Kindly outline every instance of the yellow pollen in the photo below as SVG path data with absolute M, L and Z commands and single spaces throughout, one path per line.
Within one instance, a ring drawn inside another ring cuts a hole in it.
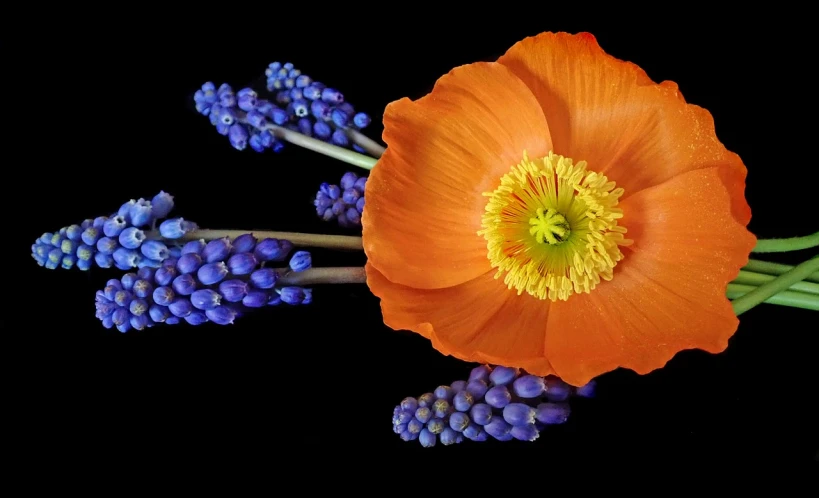
M 624 191 L 603 175 L 587 170 L 585 160 L 573 165 L 572 159 L 551 153 L 542 159 L 530 160 L 525 151 L 523 161 L 502 177 L 498 189 L 483 194 L 489 198 L 482 220 L 482 229 L 477 233 L 487 239 L 488 257 L 499 278 L 505 274 L 504 283 L 520 295 L 525 292 L 540 299 L 567 300 L 573 293 L 589 293 L 603 280 L 612 280 L 614 267 L 624 257 L 619 248 L 633 243 L 625 237 L 626 229 L 618 224 L 623 215 L 622 210 L 616 207 Z

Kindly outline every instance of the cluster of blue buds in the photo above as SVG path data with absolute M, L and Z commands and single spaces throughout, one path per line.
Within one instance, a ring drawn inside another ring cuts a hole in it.
M 149 201 L 142 198 L 124 203 L 116 213 L 91 219 L 87 219 L 80 224 L 65 227 L 54 233 L 45 233 L 31 246 L 32 256 L 39 265 L 49 269 L 77 267 L 81 270 L 89 270 L 94 264 L 102 268 L 115 267 L 122 270 L 146 267 L 158 268 L 165 259 L 173 257 L 178 249 L 168 247 L 158 238 L 177 239 L 198 228 L 196 224 L 180 218 L 167 219 L 161 222 L 156 232 L 156 224 L 167 216 L 174 207 L 173 196 L 161 191 Z
M 465 439 L 484 441 L 491 437 L 500 441 L 518 440 L 534 441 L 546 426 L 565 423 L 571 413 L 568 401 L 571 396 L 590 397 L 594 395 L 594 381 L 582 387 L 575 388 L 552 376 L 542 377 L 524 374 L 517 369 L 500 366 L 481 365 L 472 370 L 467 381 L 459 380 L 448 386 L 439 386 L 434 392 L 424 394 L 417 398 L 407 397 L 393 410 L 393 430 L 405 441 L 418 440 L 423 447 L 434 447 L 439 439 L 443 445 L 457 444 Z
M 269 238 L 258 241 L 249 233 L 231 240 L 227 237 L 210 241 L 194 240 L 184 245 L 179 256 L 165 259 L 158 268 L 142 267 L 135 273 L 127 273 L 120 279 L 109 280 L 105 288 L 96 293 L 96 315 L 107 329 L 114 327 L 124 333 L 132 329 L 140 330 L 161 323 L 175 325 L 183 320 L 192 326 L 210 322 L 222 325 L 232 324 L 234 320 L 248 310 L 284 303 L 291 305 L 309 304 L 312 299 L 311 289 L 279 285 L 282 274 L 303 271 L 311 267 L 311 254 L 306 251 L 297 251 L 289 258 L 289 268 L 279 269 L 265 267 L 266 263 L 286 260 L 294 247 L 289 241 Z
M 259 153 L 269 148 L 278 153 L 283 147 L 283 143 L 277 139 L 270 125 L 280 126 L 340 146 L 364 152 L 362 148 L 350 140 L 346 130 L 358 130 L 366 128 L 372 121 L 367 114 L 358 112 L 348 103 L 340 92 L 313 80 L 289 63 L 274 62 L 266 69 L 267 89 L 274 95 L 271 100 L 260 98 L 257 92 L 251 88 L 244 88 L 235 93 L 229 84 L 223 84 L 217 88 L 213 82 L 206 82 L 194 95 L 196 111 L 208 117 L 219 133 L 227 137 L 234 148 L 243 150 L 249 147 Z
M 360 177 L 354 173 L 348 172 L 342 176 L 339 185 L 322 183 L 314 201 L 317 214 L 326 221 L 337 219 L 340 226 L 344 227 L 359 226 L 365 203 L 364 196 L 367 176 Z

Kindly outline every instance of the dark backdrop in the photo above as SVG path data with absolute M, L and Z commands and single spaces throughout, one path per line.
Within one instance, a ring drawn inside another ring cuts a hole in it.
M 347 166 L 291 145 L 280 154 L 235 151 L 192 107 L 192 94 L 204 81 L 228 82 L 237 89 L 260 78 L 269 61 L 291 61 L 306 74 L 342 90 L 350 102 L 377 118 L 367 134 L 379 139 L 378 114 L 388 102 L 406 96 L 417 98 L 428 92 L 436 79 L 456 65 L 496 58 L 518 39 L 544 30 L 593 31 L 606 52 L 641 65 L 655 81 L 675 80 L 688 100 L 712 111 L 720 140 L 743 157 L 749 169 L 747 196 L 754 211 L 750 229 L 761 237 L 792 236 L 817 230 L 815 202 L 804 176 L 815 163 L 813 130 L 803 112 L 815 105 L 813 81 L 801 78 L 808 38 L 795 29 L 773 34 L 761 29 L 763 20 L 739 23 L 711 20 L 703 15 L 642 25 L 560 19 L 489 24 L 466 23 L 460 15 L 444 21 L 407 20 L 405 26 L 381 26 L 354 15 L 335 20 L 289 13 L 258 23 L 252 10 L 232 19 L 192 12 L 183 29 L 169 21 L 133 24 L 70 24 L 34 42 L 16 38 L 5 45 L 24 66 L 9 82 L 21 105 L 36 107 L 31 124 L 11 124 L 32 143 L 25 151 L 8 150 L 4 161 L 20 178 L 6 182 L 6 194 L 25 198 L 5 205 L 25 227 L 16 231 L 12 272 L 23 272 L 11 294 L 26 312 L 4 309 L 3 335 L 28 342 L 22 349 L 8 349 L 14 382 L 26 396 L 27 420 L 35 423 L 31 457 L 71 455 L 76 447 L 102 441 L 98 454 L 150 451 L 154 458 L 252 458 L 263 464 L 271 458 L 334 449 L 353 455 L 387 451 L 418 457 L 467 458 L 471 451 L 504 459 L 522 451 L 549 466 L 564 462 L 579 468 L 660 462 L 677 468 L 718 462 L 813 463 L 817 452 L 815 361 L 819 348 L 816 312 L 762 305 L 742 316 L 739 330 L 725 353 L 682 352 L 662 370 L 643 376 L 621 370 L 599 378 L 599 398 L 577 404 L 568 424 L 546 431 L 535 444 L 486 442 L 428 449 L 400 441 L 390 428 L 391 408 L 405 396 L 417 395 L 466 376 L 473 365 L 440 355 L 421 336 L 387 329 L 381 322 L 379 305 L 363 285 L 321 286 L 310 307 L 269 309 L 244 317 L 233 326 L 165 326 L 124 334 L 102 328 L 92 306 L 94 292 L 119 271 L 46 271 L 28 258 L 29 243 L 41 233 L 110 212 L 129 199 L 152 196 L 162 188 L 176 196 L 176 213 L 212 228 L 258 228 L 323 233 L 351 233 L 316 218 L 311 202 L 321 181 L 337 182 Z M 341 256 L 315 250 L 315 265 L 362 265 L 363 254 Z

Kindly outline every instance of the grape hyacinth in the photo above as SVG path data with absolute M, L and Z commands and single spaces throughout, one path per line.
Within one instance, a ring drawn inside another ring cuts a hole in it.
M 198 229 L 197 225 L 182 218 L 165 219 L 174 207 L 173 196 L 162 191 L 149 200 L 142 198 L 126 202 L 115 212 L 109 215 L 85 220 L 80 224 L 64 227 L 53 233 L 44 233 L 31 247 L 33 259 L 41 266 L 51 269 L 59 267 L 66 269 L 75 267 L 81 270 L 88 270 L 95 265 L 102 268 L 114 267 L 123 270 L 146 267 L 158 268 L 162 261 L 174 255 L 175 249 L 156 239 L 177 239 L 189 232 Z M 152 231 L 158 225 L 158 237 Z
M 393 431 L 405 441 L 418 440 L 423 447 L 433 447 L 439 442 L 444 445 L 457 444 L 468 438 L 473 441 L 486 441 L 489 437 L 503 442 L 514 439 L 533 442 L 547 426 L 565 423 L 570 413 L 569 397 L 594 397 L 595 381 L 576 389 L 553 376 L 542 377 L 526 374 L 517 369 L 500 366 L 481 365 L 474 368 L 466 381 L 462 380 L 454 382 L 449 386 L 443 385 L 417 398 L 407 397 L 393 411 Z
M 132 329 L 139 330 L 161 323 L 174 325 L 184 321 L 192 325 L 210 322 L 222 325 L 232 324 L 237 317 L 252 309 L 282 304 L 295 305 L 309 304 L 312 299 L 311 289 L 279 285 L 280 276 L 289 272 L 303 271 L 312 267 L 309 251 L 298 251 L 289 257 L 289 268 L 279 269 L 271 268 L 270 263 L 287 260 L 294 246 L 289 241 L 269 238 L 258 241 L 249 233 L 233 239 L 221 238 L 206 243 L 202 240 L 188 242 L 182 249 L 179 257 L 166 258 L 158 268 L 142 267 L 135 273 L 127 273 L 120 279 L 109 280 L 105 288 L 96 293 L 96 316 L 106 328 L 116 327 L 122 334 Z
M 361 218 L 364 207 L 364 193 L 367 180 L 366 176 L 359 176 L 351 172 L 347 172 L 342 177 L 339 185 L 322 183 L 314 201 L 318 216 L 327 221 L 337 219 L 339 225 L 343 227 L 360 226 Z
M 271 99 L 261 98 L 253 88 L 244 88 L 235 93 L 229 84 L 223 84 L 217 88 L 213 82 L 206 82 L 194 95 L 196 111 L 208 117 L 219 133 L 227 137 L 234 148 L 243 150 L 249 147 L 259 153 L 271 148 L 274 152 L 280 152 L 284 146 L 268 128 L 269 124 L 284 127 L 307 136 L 360 152 L 366 152 L 351 140 L 346 130 L 364 130 L 372 121 L 367 114 L 355 111 L 339 91 L 328 87 L 303 74 L 290 63 L 273 62 L 266 68 L 267 89 L 272 95 Z

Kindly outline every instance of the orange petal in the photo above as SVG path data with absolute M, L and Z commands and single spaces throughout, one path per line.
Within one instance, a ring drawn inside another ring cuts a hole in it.
M 477 277 L 489 269 L 486 241 L 477 234 L 486 202 L 483 192 L 494 190 L 499 183 L 500 177 L 521 160 L 525 149 L 532 155 L 545 155 L 551 147 L 548 126 L 538 103 L 526 86 L 505 67 L 496 63 L 478 63 L 456 68 L 439 80 L 430 94 L 414 102 L 405 98 L 390 104 L 385 111 L 383 139 L 389 146 L 369 177 L 366 188 L 366 207 L 362 222 L 364 247 L 368 260 L 391 281 L 418 288 L 441 288 L 456 285 Z
M 508 67 L 530 87 L 544 109 L 550 129 L 556 153 L 588 162 L 590 169 L 605 174 L 625 190 L 624 199 L 646 188 L 659 184 L 687 171 L 717 166 L 726 168 L 725 176 L 744 188 L 746 169 L 737 155 L 726 150 L 716 136 L 713 120 L 709 112 L 697 106 L 686 103 L 676 84 L 669 82 L 655 84 L 637 65 L 619 60 L 605 53 L 591 34 L 545 33 L 521 40 L 498 60 Z M 732 210 L 738 221 L 746 225 L 750 218 L 750 210 L 743 197 L 733 198 Z
M 560 377 L 571 384 L 580 385 L 594 377 L 617 367 L 626 367 L 643 374 L 664 366 L 678 351 L 696 348 L 715 353 L 723 351 L 739 323 L 725 294 L 726 285 L 738 275 L 756 241 L 754 236 L 730 214 L 731 198 L 743 195 L 736 185 L 723 185 L 719 167 L 688 172 L 662 184 L 635 194 L 621 203 L 625 215 L 622 221 L 635 243 L 624 250 L 625 259 L 617 265 L 613 279 L 600 285 L 589 295 L 573 295 L 568 301 L 553 304 L 548 324 L 545 352 Z
M 450 288 L 420 290 L 391 282 L 368 262 L 366 267 L 368 284 L 373 293 L 381 299 L 381 306 L 385 324 L 394 329 L 414 331 L 431 340 L 435 348 L 442 353 L 467 361 L 497 364 L 512 364 L 542 376 L 554 372 L 543 354 L 546 323 L 550 302 L 537 300 L 529 296 L 519 296 L 493 277 L 494 271 L 486 273 L 470 281 Z

